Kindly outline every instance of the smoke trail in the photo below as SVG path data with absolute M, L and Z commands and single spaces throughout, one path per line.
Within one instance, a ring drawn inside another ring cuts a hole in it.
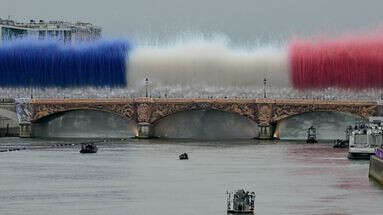
M 129 45 L 126 41 L 118 40 L 104 40 L 85 43 L 67 44 L 58 41 L 50 40 L 44 40 L 24 39 L 3 43 L 0 47 L 0 87 L 7 87 L 80 87 L 88 86 L 97 87 L 115 87 L 126 86 L 126 58 L 130 49 Z
M 320 89 L 332 87 L 347 89 L 359 89 L 383 88 L 383 34 L 370 35 L 362 36 L 344 37 L 336 39 L 313 41 L 296 40 L 291 43 L 289 47 L 290 75 L 291 80 L 294 87 L 300 89 Z
M 201 88 L 222 87 L 238 87 L 263 86 L 263 79 L 267 78 L 268 84 L 277 87 L 281 87 L 291 86 L 288 77 L 288 69 L 285 52 L 279 48 L 268 46 L 249 50 L 229 48 L 227 41 L 218 39 L 208 40 L 203 40 L 196 39 L 187 41 L 179 41 L 175 44 L 164 46 L 139 46 L 131 53 L 129 61 L 128 88 L 138 88 L 143 86 L 146 76 L 150 81 L 153 86 L 159 86 L 173 88 L 176 86 L 182 86 L 186 89 L 199 91 Z

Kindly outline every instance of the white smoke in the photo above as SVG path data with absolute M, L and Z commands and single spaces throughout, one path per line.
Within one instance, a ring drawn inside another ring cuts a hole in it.
M 149 79 L 153 87 L 167 87 L 182 86 L 186 88 L 196 89 L 214 87 L 254 87 L 263 85 L 263 79 L 266 78 L 269 85 L 277 87 L 290 87 L 288 72 L 288 67 L 286 54 L 282 48 L 276 48 L 272 46 L 259 47 L 250 49 L 236 49 L 230 48 L 226 39 L 219 38 L 215 38 L 210 40 L 199 39 L 195 39 L 187 41 L 178 41 L 177 43 L 164 46 L 138 46 L 131 52 L 128 61 L 128 88 L 135 88 L 143 85 L 145 78 Z

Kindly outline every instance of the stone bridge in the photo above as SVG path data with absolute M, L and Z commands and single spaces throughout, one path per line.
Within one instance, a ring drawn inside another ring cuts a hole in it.
M 291 116 L 309 112 L 325 111 L 350 113 L 365 118 L 380 115 L 378 102 L 351 101 L 327 100 L 296 99 L 187 99 L 135 98 L 137 99 L 33 99 L 28 105 L 31 113 L 30 120 L 31 124 L 22 125 L 20 136 L 31 137 L 31 125 L 48 116 L 59 113 L 75 110 L 93 110 L 109 112 L 113 113 L 136 122 L 138 126 L 138 137 L 143 138 L 150 138 L 152 134 L 152 125 L 164 117 L 180 112 L 192 110 L 214 110 L 238 114 L 254 121 L 260 126 L 261 130 L 259 138 L 267 139 L 272 137 L 273 129 L 277 122 Z

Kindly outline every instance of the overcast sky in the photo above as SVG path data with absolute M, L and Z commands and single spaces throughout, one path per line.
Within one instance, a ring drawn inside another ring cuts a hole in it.
M 183 33 L 218 34 L 225 35 L 236 43 L 244 43 L 255 40 L 268 41 L 274 41 L 283 40 L 295 35 L 311 35 L 327 33 L 329 34 L 352 31 L 362 31 L 383 26 L 383 0 L 0 0 L 0 17 L 6 18 L 10 15 L 14 19 L 25 21 L 32 19 L 79 21 L 91 22 L 102 27 L 104 36 L 127 36 L 135 38 L 146 38 L 168 40 Z

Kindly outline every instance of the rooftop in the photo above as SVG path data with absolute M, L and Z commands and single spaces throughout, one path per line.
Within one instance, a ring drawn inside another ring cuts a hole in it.
M 18 22 L 14 20 L 8 19 L 4 19 L 0 18 L 0 25 L 22 29 L 38 30 L 43 29 L 69 29 L 84 30 L 88 30 L 101 31 L 101 28 L 90 23 L 84 22 L 78 22 L 74 23 L 63 21 L 55 21 L 33 20 L 29 20 L 31 21 L 26 23 L 24 22 Z

